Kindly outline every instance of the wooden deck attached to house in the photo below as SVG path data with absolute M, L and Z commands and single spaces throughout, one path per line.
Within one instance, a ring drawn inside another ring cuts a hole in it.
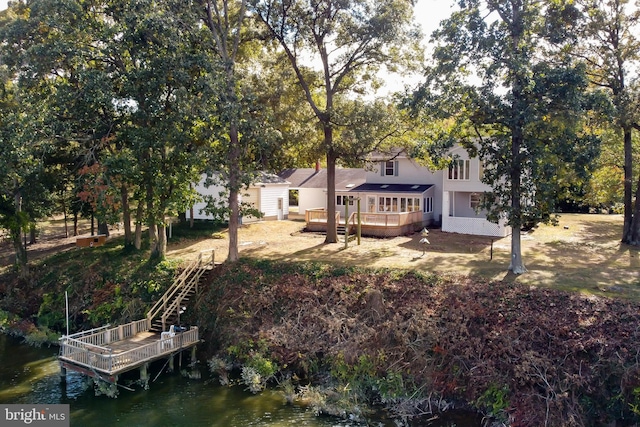
M 169 357 L 176 353 L 194 346 L 199 342 L 198 327 L 193 327 L 183 332 L 164 332 L 160 333 L 149 331 L 149 323 L 148 318 L 111 328 L 107 326 L 67 336 L 60 337 L 60 349 L 59 360 L 63 368 L 73 370 L 91 376 L 113 379 L 125 372 L 132 370 L 145 364 L 165 357 Z
M 360 212 L 360 219 L 362 235 L 380 237 L 393 237 L 408 234 L 418 231 L 427 225 L 423 223 L 423 215 L 421 211 L 413 211 L 415 212 L 391 213 L 372 213 Z M 327 211 L 323 208 L 305 210 L 305 214 L 306 228 L 310 231 L 326 232 L 327 228 Z M 352 213 L 347 221 L 340 217 L 340 213 L 336 212 L 336 226 L 344 225 L 349 228 L 350 233 L 353 233 L 357 226 L 357 217 L 356 213 Z

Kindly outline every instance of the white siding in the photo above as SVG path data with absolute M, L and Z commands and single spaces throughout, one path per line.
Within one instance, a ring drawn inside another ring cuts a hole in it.
M 456 191 L 481 192 L 490 191 L 491 187 L 481 182 L 480 169 L 480 158 L 470 158 L 466 150 L 460 147 L 453 150 L 453 152 L 459 160 L 469 160 L 469 179 L 461 180 L 455 180 L 449 179 L 449 170 L 442 171 L 443 181 L 443 191 Z
M 240 203 L 249 203 L 264 214 L 264 216 L 272 219 L 278 217 L 278 199 L 283 198 L 283 218 L 288 214 L 289 185 L 280 183 L 278 184 L 261 184 L 240 190 Z M 206 177 L 204 174 L 201 180 L 194 189 L 202 196 L 212 196 L 217 199 L 227 206 L 228 193 L 224 187 L 219 185 L 213 185 L 209 187 L 204 186 Z M 199 212 L 206 207 L 206 201 L 196 203 L 193 207 L 194 219 L 213 219 L 212 216 Z M 256 217 L 244 217 L 243 222 L 248 222 L 257 221 Z M 190 210 L 187 210 L 186 215 L 187 219 L 191 218 Z M 223 195 L 222 199 L 219 198 L 222 193 Z
M 321 208 L 327 208 L 327 194 L 325 190 L 321 188 L 299 188 L 299 213 L 304 214 L 306 210 L 310 209 Z
M 428 168 L 419 165 L 411 159 L 405 158 L 399 158 L 394 160 L 398 162 L 398 172 L 397 176 L 381 176 L 381 162 L 372 162 L 372 169 L 367 171 L 365 176 L 366 182 L 371 183 L 408 184 L 433 184 L 437 181 L 442 181 L 438 178 L 442 175 L 442 171 L 431 172 Z
M 227 204 L 227 193 L 226 189 L 222 186 L 218 185 L 213 185 L 209 187 L 205 187 L 204 182 L 206 175 L 203 175 L 203 177 L 199 183 L 195 186 L 195 190 L 202 196 L 213 196 L 217 199 L 220 199 L 222 193 L 223 195 L 224 203 Z M 207 206 L 206 202 L 202 201 L 201 202 L 195 203 L 193 207 L 193 215 L 194 219 L 213 219 L 212 215 L 205 214 L 203 211 L 201 214 L 201 210 Z M 187 210 L 186 214 L 186 218 L 189 219 L 191 218 L 190 210 Z
M 288 207 L 289 203 L 288 196 L 288 185 L 269 185 L 261 189 L 261 196 L 260 201 L 261 211 L 265 217 L 272 218 L 278 218 L 278 199 L 282 197 L 283 203 L 284 215 L 288 215 Z

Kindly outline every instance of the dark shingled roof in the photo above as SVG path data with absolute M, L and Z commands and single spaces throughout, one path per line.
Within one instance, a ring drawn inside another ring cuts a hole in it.
M 374 192 L 378 193 L 382 192 L 397 193 L 422 193 L 427 190 L 433 186 L 432 184 L 398 184 L 366 183 L 361 185 L 350 190 L 352 192 Z
M 287 169 L 278 174 L 283 179 L 291 183 L 290 188 L 327 188 L 327 173 L 326 168 L 316 172 L 315 168 L 294 168 L 292 169 Z M 365 170 L 356 168 L 336 168 L 336 191 L 344 191 L 348 190 L 347 185 L 353 185 L 353 187 L 357 187 L 365 182 Z
M 287 180 L 275 174 L 264 172 L 259 172 L 259 173 L 255 180 L 254 185 L 261 184 L 287 184 L 288 182 Z

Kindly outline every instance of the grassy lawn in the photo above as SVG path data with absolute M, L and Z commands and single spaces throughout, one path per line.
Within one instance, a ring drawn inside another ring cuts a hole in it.
M 374 268 L 411 269 L 476 276 L 488 280 L 506 280 L 534 286 L 546 286 L 591 294 L 624 297 L 640 301 L 640 249 L 621 244 L 622 217 L 617 215 L 562 214 L 557 225 L 542 225 L 522 235 L 523 258 L 528 272 L 520 277 L 508 273 L 511 238 L 493 239 L 488 237 L 464 235 L 430 230 L 430 243 L 424 256 L 419 233 L 388 239 L 363 238 L 360 246 L 353 240 L 346 249 L 344 243 L 324 244 L 324 235 L 303 232 L 304 223 L 288 221 L 259 223 L 246 226 L 240 232 L 240 256 L 289 261 L 324 261 L 339 265 L 355 265 Z M 226 254 L 224 246 L 217 250 L 217 259 L 223 260 Z M 191 250 L 206 247 L 208 241 L 203 241 Z
M 425 249 L 419 242 L 420 234 L 383 239 L 363 237 L 360 245 L 353 239 L 346 248 L 344 243 L 324 244 L 324 234 L 303 232 L 305 225 L 304 221 L 268 221 L 244 225 L 239 231 L 239 250 L 242 257 L 296 262 L 301 261 L 322 261 L 337 265 L 439 272 L 445 274 L 461 274 L 489 280 L 512 281 L 533 286 L 545 286 L 591 294 L 628 298 L 640 301 L 640 249 L 621 244 L 622 217 L 617 215 L 562 214 L 557 225 L 542 225 L 522 235 L 523 255 L 528 272 L 520 277 L 508 273 L 511 237 L 496 239 L 430 230 L 430 244 Z M 168 259 L 185 260 L 196 257 L 202 249 L 215 249 L 217 261 L 224 261 L 228 250 L 228 239 L 225 229 L 215 233 L 210 224 L 205 224 L 208 230 L 190 229 L 183 226 L 174 229 L 173 238 L 169 240 Z M 40 225 L 39 248 L 29 246 L 29 260 L 35 260 L 62 250 L 71 251 L 70 258 L 81 249 L 75 249 L 75 237 L 64 238 L 64 227 L 61 220 Z M 4 268 L 12 264 L 13 254 L 9 242 L 5 242 L 0 255 Z M 112 237 L 109 246 L 118 247 L 121 237 Z M 82 221 L 80 232 L 88 232 L 88 222 Z

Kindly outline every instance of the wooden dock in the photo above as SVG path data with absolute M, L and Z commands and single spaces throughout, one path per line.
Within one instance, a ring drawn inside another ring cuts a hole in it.
M 180 315 L 191 297 L 197 294 L 200 281 L 205 279 L 215 266 L 213 249 L 200 252 L 198 258 L 185 268 L 172 285 L 148 312 L 145 319 L 114 327 L 106 326 L 61 337 L 59 360 L 63 377 L 68 369 L 115 384 L 119 374 L 138 368 L 141 370 L 141 381 L 146 382 L 148 363 L 167 357 L 171 363 L 174 355 L 191 348 L 195 359 L 195 347 L 200 341 L 198 327 L 192 326 L 186 330 L 172 326 L 180 323 Z
M 161 358 L 170 357 L 179 352 L 197 345 L 199 341 L 198 328 L 192 327 L 186 331 L 173 334 L 167 332 L 159 333 L 149 331 L 149 322 L 147 318 L 112 328 L 107 326 L 67 336 L 63 336 L 60 340 L 60 351 L 59 360 L 62 368 L 76 371 L 86 375 L 103 379 L 110 382 L 115 383 L 118 375 L 134 369 Z

